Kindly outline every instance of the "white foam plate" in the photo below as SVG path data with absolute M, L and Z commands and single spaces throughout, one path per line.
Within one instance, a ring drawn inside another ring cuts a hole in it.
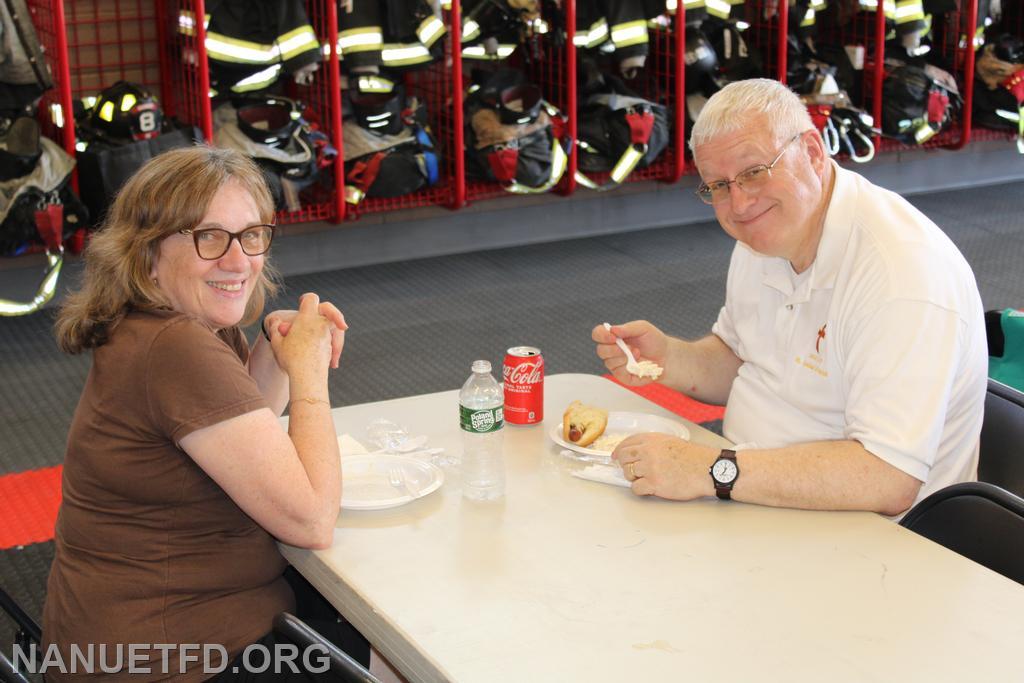
M 629 435 L 652 432 L 669 434 L 688 440 L 690 436 L 688 428 L 684 425 L 671 419 L 656 415 L 630 412 L 610 411 L 604 435 Z M 561 422 L 551 428 L 549 437 L 558 445 L 573 452 L 570 457 L 589 462 L 611 463 L 611 451 L 582 447 L 563 439 L 563 426 Z
M 444 479 L 443 471 L 432 463 L 398 455 L 378 454 L 374 455 L 355 455 L 342 458 L 342 490 L 341 509 L 376 510 L 400 506 L 430 494 L 440 488 Z M 411 493 L 392 485 L 389 480 L 390 468 L 399 468 Z

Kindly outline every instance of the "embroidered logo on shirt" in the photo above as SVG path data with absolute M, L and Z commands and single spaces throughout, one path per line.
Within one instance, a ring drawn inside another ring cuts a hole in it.
M 826 339 L 827 322 L 821 326 L 817 331 L 814 347 L 815 349 L 814 353 L 809 353 L 806 357 L 796 356 L 795 361 L 797 365 L 812 371 L 823 378 L 828 378 L 828 372 L 825 368 L 824 358 L 822 353 L 823 349 L 823 343 Z

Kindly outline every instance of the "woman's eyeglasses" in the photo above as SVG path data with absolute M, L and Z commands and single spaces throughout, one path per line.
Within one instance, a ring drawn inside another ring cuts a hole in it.
M 708 183 L 703 183 L 697 188 L 696 193 L 704 203 L 709 204 L 723 203 L 730 199 L 730 186 L 734 183 L 748 194 L 757 194 L 770 179 L 772 170 L 778 163 L 789 146 L 804 134 L 800 133 L 791 138 L 781 149 L 775 158 L 768 164 L 761 164 L 742 171 L 732 180 L 719 180 Z
M 236 234 L 220 228 L 187 229 L 179 230 L 180 234 L 192 236 L 198 256 L 205 260 L 215 260 L 221 258 L 230 249 L 231 241 L 237 239 L 244 253 L 250 256 L 262 255 L 268 251 L 271 245 L 275 229 L 275 225 L 261 224 L 249 227 Z

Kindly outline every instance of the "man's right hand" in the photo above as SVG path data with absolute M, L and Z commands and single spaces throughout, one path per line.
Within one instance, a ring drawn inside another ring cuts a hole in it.
M 622 339 L 630 348 L 637 360 L 647 360 L 655 362 L 667 372 L 666 364 L 668 360 L 669 337 L 648 321 L 640 320 L 612 326 L 610 332 L 601 325 L 596 325 L 592 332 L 592 338 L 596 345 L 596 353 L 615 378 L 624 385 L 637 386 L 651 383 L 650 378 L 639 378 L 626 371 L 627 358 L 615 342 L 616 336 Z

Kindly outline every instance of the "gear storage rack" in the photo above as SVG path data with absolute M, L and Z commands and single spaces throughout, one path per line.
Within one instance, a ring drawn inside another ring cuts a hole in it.
M 74 101 L 92 95 L 119 80 L 135 81 L 158 93 L 166 115 L 199 128 L 207 141 L 213 140 L 210 81 L 203 22 L 196 22 L 192 36 L 177 31 L 177 21 L 183 10 L 198 18 L 206 15 L 205 0 L 29 0 L 28 5 L 51 67 L 56 87 L 42 97 L 38 115 L 45 133 L 74 155 L 76 142 L 73 120 Z M 361 215 L 430 206 L 458 209 L 467 204 L 510 194 L 498 184 L 466 178 L 464 101 L 470 62 L 462 57 L 460 5 L 455 1 L 443 13 L 445 28 L 443 57 L 429 67 L 401 75 L 408 93 L 425 102 L 441 161 L 436 185 L 396 198 L 366 198 L 356 206 L 346 205 L 343 164 L 341 56 L 337 40 L 345 20 L 334 0 L 306 0 L 307 12 L 323 49 L 324 60 L 310 85 L 287 84 L 287 93 L 302 100 L 313 123 L 326 134 L 339 154 L 333 165 L 323 171 L 321 181 L 302 193 L 300 210 L 278 214 L 279 223 L 353 220 Z M 670 114 L 669 148 L 650 166 L 632 172 L 625 182 L 658 180 L 670 184 L 695 171 L 685 147 L 685 3 L 667 0 L 663 20 L 650 31 L 650 51 L 640 94 L 668 105 Z M 964 107 L 952 127 L 928 140 L 922 147 L 960 149 L 972 140 L 971 118 L 978 0 L 967 0 L 958 11 L 948 12 L 936 28 L 933 49 L 939 50 L 961 89 Z M 550 102 L 563 113 L 568 141 L 575 142 L 577 127 L 577 54 L 574 46 L 576 5 L 584 0 L 562 0 L 558 25 L 564 26 L 564 40 L 542 35 L 537 40 L 544 57 L 522 64 Z M 822 39 L 863 46 L 865 53 L 861 106 L 881 121 L 885 26 L 884 12 L 860 12 L 850 24 Z M 748 39 L 761 50 L 767 71 L 786 81 L 786 3 L 778 3 L 778 18 L 751 22 Z M 564 197 L 576 193 L 577 148 L 569 143 L 567 170 L 554 191 Z M 880 154 L 908 148 L 887 139 L 875 139 Z M 976 139 L 1007 139 L 1009 134 L 978 129 Z M 764 0 L 748 0 L 748 17 L 758 16 Z

